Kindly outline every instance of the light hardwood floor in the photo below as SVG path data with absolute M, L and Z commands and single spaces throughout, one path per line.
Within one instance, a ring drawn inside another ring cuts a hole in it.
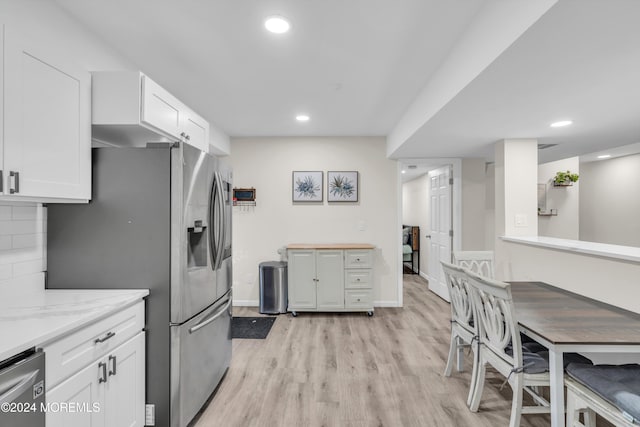
M 465 372 L 455 372 L 449 378 L 443 376 L 449 341 L 449 305 L 427 290 L 427 282 L 416 275 L 404 275 L 404 308 L 376 308 L 373 318 L 363 314 L 300 313 L 296 319 L 289 315 L 279 315 L 266 340 L 233 340 L 233 353 L 231 365 L 221 385 L 195 425 L 199 427 L 308 426 L 340 427 L 344 426 L 489 427 L 507 426 L 510 412 L 511 392 L 509 387 L 499 390 L 503 379 L 494 373 L 489 373 L 479 412 L 471 413 L 466 405 L 471 365 L 467 363 Z M 551 424 L 548 415 L 524 415 L 521 427 L 547 427 Z M 257 308 L 234 308 L 234 316 L 259 316 Z

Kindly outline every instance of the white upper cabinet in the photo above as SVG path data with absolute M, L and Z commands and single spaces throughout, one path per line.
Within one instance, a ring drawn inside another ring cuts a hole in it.
M 45 202 L 87 200 L 91 197 L 91 109 L 91 76 L 89 72 L 71 61 L 51 53 L 35 42 L 6 27 L 2 27 L 0 35 L 4 40 L 2 75 L 2 95 L 0 145 L 0 166 L 2 170 L 1 199 Z
M 93 72 L 93 114 L 92 119 L 94 139 L 116 145 L 142 146 L 149 142 L 164 142 L 183 141 L 204 151 L 208 151 L 209 141 L 209 123 L 148 77 L 140 72 L 122 71 Z

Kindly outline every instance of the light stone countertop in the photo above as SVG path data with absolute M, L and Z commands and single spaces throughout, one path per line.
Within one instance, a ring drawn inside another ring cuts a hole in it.
M 636 262 L 640 262 L 640 248 L 634 247 L 601 243 L 540 236 L 527 237 L 525 236 L 502 236 L 501 239 L 508 242 L 518 243 L 561 250 L 569 252 L 593 255 L 610 258 Z
M 38 347 L 95 321 L 106 317 L 136 303 L 148 295 L 149 291 L 144 289 L 136 290 L 48 290 L 26 292 L 4 291 L 0 292 L 0 362 L 31 347 Z

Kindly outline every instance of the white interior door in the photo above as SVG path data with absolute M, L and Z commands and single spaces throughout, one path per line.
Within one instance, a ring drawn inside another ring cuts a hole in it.
M 430 208 L 429 253 L 428 257 L 429 271 L 429 289 L 447 301 L 450 300 L 440 261 L 451 262 L 452 240 L 452 215 L 451 208 L 452 186 L 450 181 L 451 173 L 451 168 L 449 166 L 434 170 L 429 172 L 429 188 Z

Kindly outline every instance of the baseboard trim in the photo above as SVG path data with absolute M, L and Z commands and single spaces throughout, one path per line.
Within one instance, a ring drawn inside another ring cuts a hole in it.
M 233 299 L 233 306 L 240 307 L 259 307 L 259 300 L 237 300 Z M 396 301 L 374 301 L 374 307 L 382 307 L 380 308 L 387 307 L 394 308 L 403 307 Z
M 398 308 L 403 306 L 398 303 L 398 301 L 374 301 L 373 306 L 374 304 L 374 309 L 375 307 L 386 308 Z
M 257 300 L 238 300 L 234 299 L 233 302 L 233 306 L 240 307 L 258 307 L 259 305 L 259 301 Z

